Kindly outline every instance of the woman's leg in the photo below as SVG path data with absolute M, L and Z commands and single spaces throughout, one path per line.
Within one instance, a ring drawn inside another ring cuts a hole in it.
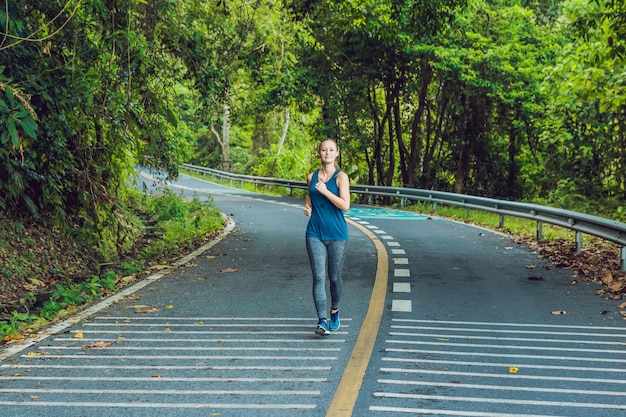
M 318 239 L 312 238 L 306 238 L 306 245 L 311 267 L 313 279 L 313 289 L 312 287 L 313 298 L 319 319 L 327 319 L 327 302 L 325 285 L 326 277 L 327 250 L 325 244 Z
M 328 274 L 330 283 L 331 305 L 331 309 L 334 311 L 338 310 L 341 299 L 343 288 L 342 270 L 344 261 L 344 257 L 347 241 L 343 240 L 339 240 L 337 241 L 331 241 L 327 242 L 328 254 Z

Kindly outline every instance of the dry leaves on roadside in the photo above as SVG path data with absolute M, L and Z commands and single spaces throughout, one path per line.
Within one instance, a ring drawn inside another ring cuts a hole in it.
M 597 239 L 593 240 L 589 247 L 583 248 L 580 252 L 576 252 L 572 242 L 564 239 L 548 240 L 538 242 L 532 238 L 512 236 L 516 241 L 535 253 L 541 258 L 549 259 L 556 268 L 566 268 L 571 270 L 574 276 L 572 284 L 583 281 L 594 282 L 602 287 L 595 293 L 616 300 L 620 300 L 626 292 L 626 271 L 621 271 L 621 261 L 618 247 L 614 244 Z M 547 270 L 553 266 L 546 266 Z
M 231 273 L 236 272 L 239 270 L 236 268 L 229 267 L 229 268 L 224 269 L 219 272 L 226 273 Z
M 25 336 L 16 333 L 12 333 L 4 336 L 2 340 L 8 342 L 8 341 L 21 340 L 25 339 Z

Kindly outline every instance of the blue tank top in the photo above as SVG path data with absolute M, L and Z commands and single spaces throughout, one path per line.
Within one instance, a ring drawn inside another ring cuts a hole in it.
M 343 211 L 335 206 L 332 202 L 315 189 L 315 185 L 318 181 L 318 169 L 313 174 L 308 191 L 312 206 L 312 212 L 306 230 L 306 237 L 312 237 L 321 240 L 348 240 L 348 230 Z M 339 190 L 336 179 L 341 170 L 336 170 L 332 177 L 326 183 L 327 189 L 339 197 Z

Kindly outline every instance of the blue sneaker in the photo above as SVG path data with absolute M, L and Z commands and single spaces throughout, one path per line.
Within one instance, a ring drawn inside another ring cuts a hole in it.
M 340 325 L 339 310 L 338 310 L 334 313 L 331 312 L 330 316 L 329 327 L 330 331 L 335 331 L 339 329 Z
M 326 319 L 319 319 L 318 324 L 315 330 L 315 333 L 321 336 L 327 336 L 330 334 L 329 327 L 328 323 Z

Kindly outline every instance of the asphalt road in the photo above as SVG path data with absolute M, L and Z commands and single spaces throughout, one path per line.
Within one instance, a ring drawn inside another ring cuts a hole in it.
M 188 196 L 210 197 L 231 222 L 229 231 L 170 268 L 159 271 L 146 280 L 54 327 L 27 343 L 11 345 L 0 350 L 0 416 L 320 416 L 339 417 L 348 416 L 603 417 L 626 416 L 626 329 L 614 302 L 601 299 L 592 284 L 571 284 L 572 272 L 556 268 L 497 233 L 450 221 L 378 208 L 354 207 L 348 212 L 350 239 L 344 272 L 345 282 L 341 329 L 322 339 L 313 332 L 316 323 L 304 237 L 307 218 L 302 213 L 302 201 L 246 192 L 183 176 L 173 187 Z M 155 183 L 144 178 L 151 191 Z

